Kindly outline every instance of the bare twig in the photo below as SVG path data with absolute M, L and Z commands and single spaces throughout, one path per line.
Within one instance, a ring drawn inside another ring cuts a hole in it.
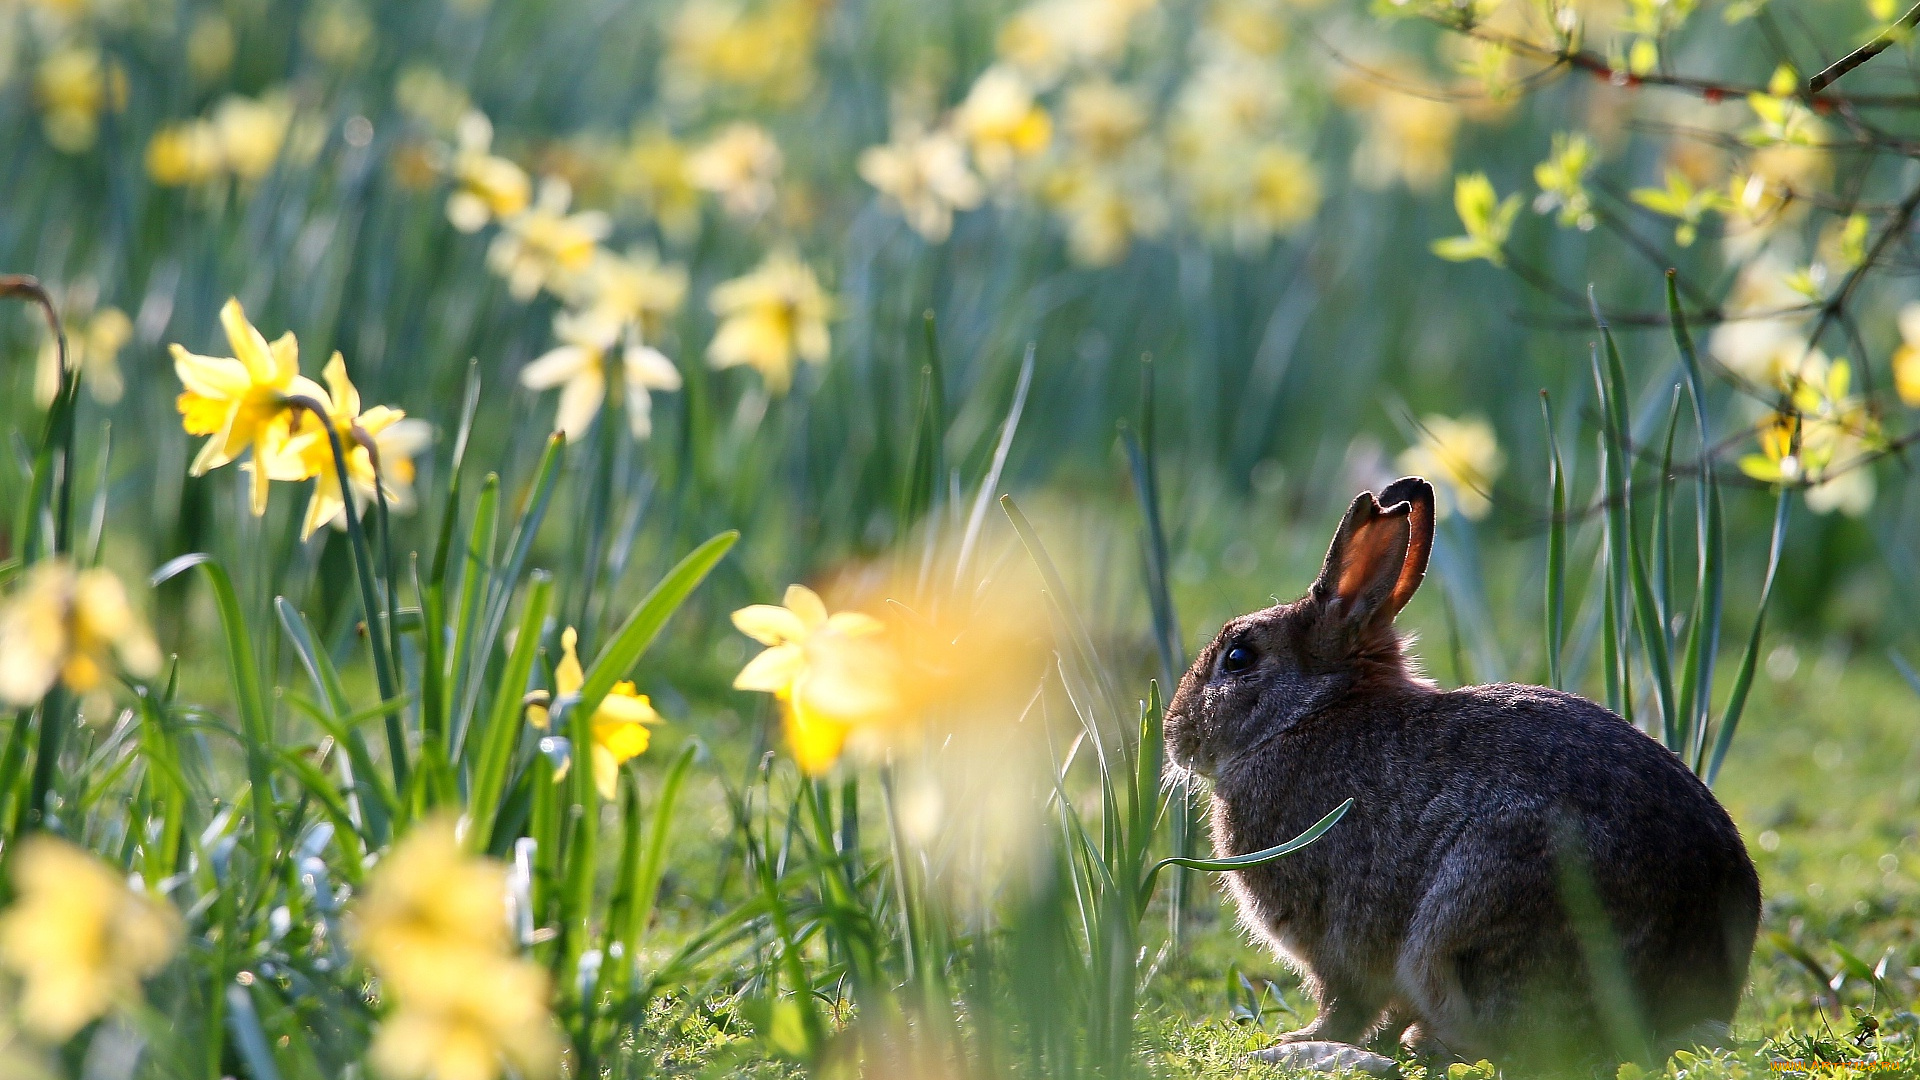
M 1899 31 L 1912 28 L 1920 23 L 1920 4 L 1915 4 L 1898 21 L 1871 40 L 1841 58 L 1808 80 L 1808 93 L 1817 95 L 1828 86 L 1894 44 L 1902 35 Z

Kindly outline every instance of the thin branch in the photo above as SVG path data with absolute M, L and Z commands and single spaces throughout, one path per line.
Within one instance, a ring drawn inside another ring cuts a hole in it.
M 1904 29 L 1910 29 L 1920 23 L 1920 2 L 1904 14 L 1898 21 L 1871 40 L 1854 50 L 1811 78 L 1807 83 L 1809 93 L 1817 95 L 1834 82 L 1891 46 L 1904 35 L 1898 32 Z

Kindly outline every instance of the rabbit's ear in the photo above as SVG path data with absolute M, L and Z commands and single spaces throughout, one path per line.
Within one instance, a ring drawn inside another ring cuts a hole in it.
M 1312 594 L 1324 602 L 1338 602 L 1340 619 L 1349 623 L 1368 624 L 1383 616 L 1390 620 L 1398 609 L 1393 603 L 1409 556 L 1412 506 L 1405 501 L 1384 509 L 1371 492 L 1362 492 L 1351 504 L 1332 543 Z
M 1435 496 L 1433 486 L 1423 477 L 1409 476 L 1395 481 L 1382 490 L 1377 500 L 1386 508 L 1404 502 L 1410 506 L 1408 550 L 1401 572 L 1389 600 L 1389 606 L 1396 613 L 1408 603 L 1423 581 L 1431 553 L 1435 523 Z

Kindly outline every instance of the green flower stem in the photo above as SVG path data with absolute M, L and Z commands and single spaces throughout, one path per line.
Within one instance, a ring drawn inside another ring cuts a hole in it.
M 287 398 L 290 405 L 310 411 L 326 431 L 331 449 L 365 614 L 368 622 L 368 637 L 381 696 L 384 701 L 395 701 L 399 695 L 398 682 L 390 649 L 391 637 L 374 623 L 384 621 L 391 628 L 393 621 L 380 603 L 371 554 L 362 523 L 354 505 L 342 440 L 324 409 L 312 399 L 297 395 Z M 408 772 L 404 727 L 397 707 L 386 712 L 384 719 L 396 792 L 405 791 Z

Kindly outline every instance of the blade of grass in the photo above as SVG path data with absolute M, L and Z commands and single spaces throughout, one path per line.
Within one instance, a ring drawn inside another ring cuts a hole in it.
M 513 752 L 520 738 L 524 696 L 532 671 L 552 592 L 552 578 L 542 570 L 529 574 L 529 585 L 512 651 L 501 673 L 488 721 L 473 734 L 477 749 L 469 788 L 470 848 L 477 852 L 486 852 L 490 847 Z M 585 748 L 576 746 L 576 757 L 580 757 Z M 576 768 L 587 769 L 585 762 L 576 762 Z
M 1562 656 L 1564 641 L 1567 540 L 1567 488 L 1563 462 L 1557 439 L 1550 400 L 1547 392 L 1542 390 L 1541 399 L 1549 452 L 1550 509 L 1546 574 L 1546 610 L 1547 648 L 1550 684 L 1557 689 L 1565 689 Z
M 629 674 L 671 616 L 738 540 L 739 532 L 730 530 L 711 537 L 682 559 L 643 599 L 586 671 L 578 705 L 590 717 L 614 685 Z
M 1751 632 L 1732 686 L 1730 697 L 1715 734 L 1712 752 L 1703 776 L 1709 786 L 1713 784 L 1724 761 L 1745 706 L 1757 664 L 1767 609 L 1777 574 L 1788 518 L 1791 489 L 1784 488 L 1778 493 L 1770 543 L 1768 563 Z

